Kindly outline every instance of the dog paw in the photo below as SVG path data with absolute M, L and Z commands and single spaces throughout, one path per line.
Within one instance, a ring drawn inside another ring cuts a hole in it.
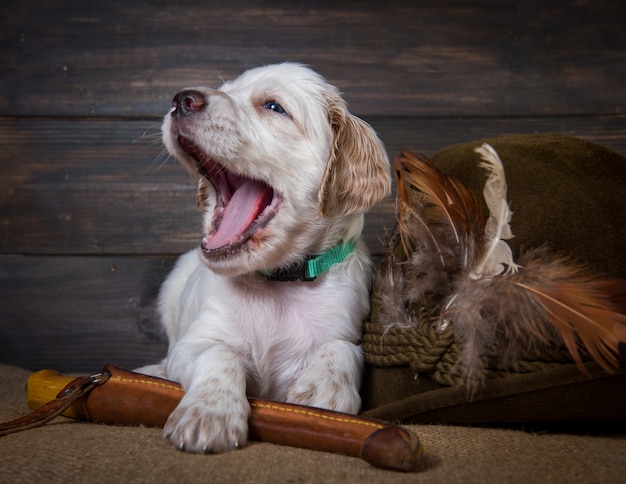
M 356 414 L 359 410 L 361 401 L 359 394 L 355 387 L 348 382 L 346 378 L 339 378 L 346 381 L 339 381 L 333 378 L 317 378 L 314 372 L 302 375 L 291 388 L 287 397 L 287 401 L 292 403 Z
M 334 341 L 326 344 L 312 359 L 309 366 L 304 369 L 293 382 L 286 397 L 289 402 L 355 414 L 359 411 L 361 402 L 359 391 L 361 368 L 361 355 L 360 350 L 356 345 L 343 341 Z
M 190 395 L 185 395 L 178 406 L 170 415 L 164 428 L 164 434 L 167 439 L 180 450 L 192 453 L 218 453 L 232 450 L 244 446 L 247 440 L 248 428 L 249 404 L 246 398 L 238 399 L 232 395 L 220 401 L 214 398 L 197 398 Z

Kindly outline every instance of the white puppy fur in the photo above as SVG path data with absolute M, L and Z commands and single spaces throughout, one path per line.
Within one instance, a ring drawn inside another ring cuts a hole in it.
M 198 203 L 204 213 L 205 234 L 200 248 L 183 255 L 162 287 L 159 306 L 170 346 L 163 362 L 137 371 L 181 382 L 186 394 L 167 422 L 163 432 L 174 445 L 189 452 L 220 452 L 238 447 L 246 443 L 250 408 L 246 395 L 356 413 L 360 406 L 359 390 L 363 359 L 359 345 L 362 321 L 368 316 L 372 265 L 360 236 L 365 212 L 390 192 L 389 163 L 384 147 L 369 125 L 349 113 L 337 89 L 311 70 L 299 64 L 286 63 L 252 69 L 217 89 L 193 88 L 177 94 L 163 124 L 163 141 L 168 151 L 199 178 Z M 275 281 L 260 272 L 284 268 L 344 243 L 356 243 L 355 250 L 313 281 Z

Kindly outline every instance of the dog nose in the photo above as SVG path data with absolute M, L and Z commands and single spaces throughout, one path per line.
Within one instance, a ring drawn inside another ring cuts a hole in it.
M 181 116 L 186 116 L 202 110 L 206 104 L 206 100 L 204 96 L 201 92 L 194 90 L 184 90 L 176 94 L 172 102 L 173 110 L 171 114 Z

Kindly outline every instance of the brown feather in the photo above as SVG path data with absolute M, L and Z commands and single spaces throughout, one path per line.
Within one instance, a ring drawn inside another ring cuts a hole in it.
M 392 247 L 398 242 L 404 253 L 404 262 L 400 265 L 395 262 L 393 271 L 389 271 L 389 280 L 387 284 L 393 283 L 396 289 L 402 288 L 404 307 L 408 308 L 414 303 L 420 303 L 424 297 L 445 297 L 450 290 L 452 277 L 463 269 L 467 263 L 461 255 L 465 253 L 462 238 L 465 231 L 458 228 L 452 222 L 461 218 L 451 213 L 452 200 L 457 200 L 463 196 L 455 193 L 456 186 L 426 158 L 403 150 L 402 155 L 396 159 L 394 165 L 398 189 L 397 206 L 397 229 L 394 240 L 390 241 Z M 457 201 L 455 211 L 460 205 Z
M 580 265 L 541 248 L 531 250 L 520 257 L 519 262 L 523 267 L 517 272 L 509 272 L 499 276 L 474 280 L 461 273 L 455 278 L 444 308 L 439 317 L 439 323 L 448 322 L 453 325 L 455 337 L 461 349 L 458 365 L 459 373 L 472 394 L 484 378 L 486 368 L 491 364 L 500 369 L 514 369 L 522 358 L 547 351 L 555 351 L 564 346 L 584 373 L 583 354 L 589 355 L 609 373 L 618 368 L 623 358 L 623 345 L 626 340 L 626 315 L 620 302 L 626 293 L 626 282 L 594 276 Z
M 482 206 L 474 193 L 469 190 L 459 181 L 455 178 L 444 174 L 425 156 L 403 150 L 400 156 L 396 158 L 394 166 L 398 189 L 399 211 L 398 218 L 401 225 L 413 216 L 418 216 L 427 226 L 445 223 L 452 232 L 460 253 L 464 255 L 465 264 L 470 265 L 477 256 L 476 252 L 483 248 L 481 243 L 485 222 Z M 421 213 L 416 214 L 412 208 L 411 189 L 417 190 L 422 198 L 421 202 L 422 208 Z M 405 247 L 411 246 L 404 240 Z M 407 229 L 401 232 L 408 233 Z
M 563 259 L 553 258 L 549 260 L 538 258 L 525 262 L 524 272 L 537 270 L 537 265 L 541 264 L 544 272 L 551 273 L 534 283 L 516 282 L 519 287 L 529 292 L 546 314 L 550 323 L 558 330 L 563 341 L 576 363 L 582 368 L 582 360 L 578 349 L 584 348 L 593 359 L 610 373 L 619 366 L 619 344 L 626 342 L 626 315 L 619 302 L 626 293 L 626 282 L 592 275 L 578 265 Z

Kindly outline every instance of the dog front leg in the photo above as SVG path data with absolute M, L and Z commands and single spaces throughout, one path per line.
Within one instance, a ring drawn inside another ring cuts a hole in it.
M 180 382 L 185 391 L 184 397 L 169 417 L 164 428 L 164 435 L 173 444 L 182 450 L 195 453 L 221 452 L 230 450 L 244 445 L 247 439 L 250 408 L 246 395 L 246 376 L 244 364 L 234 350 L 227 345 L 220 343 L 209 344 L 197 341 L 189 342 L 181 340 L 171 350 L 167 360 L 168 376 Z
M 361 401 L 359 393 L 363 364 L 362 352 L 359 346 L 346 341 L 336 340 L 324 344 L 313 356 L 308 367 L 301 372 L 289 389 L 287 402 L 356 414 L 360 408 Z
M 134 372 L 156 377 L 160 378 L 167 379 L 167 375 L 166 370 L 164 363 L 158 363 L 160 364 L 155 364 L 141 367 L 133 370 Z

